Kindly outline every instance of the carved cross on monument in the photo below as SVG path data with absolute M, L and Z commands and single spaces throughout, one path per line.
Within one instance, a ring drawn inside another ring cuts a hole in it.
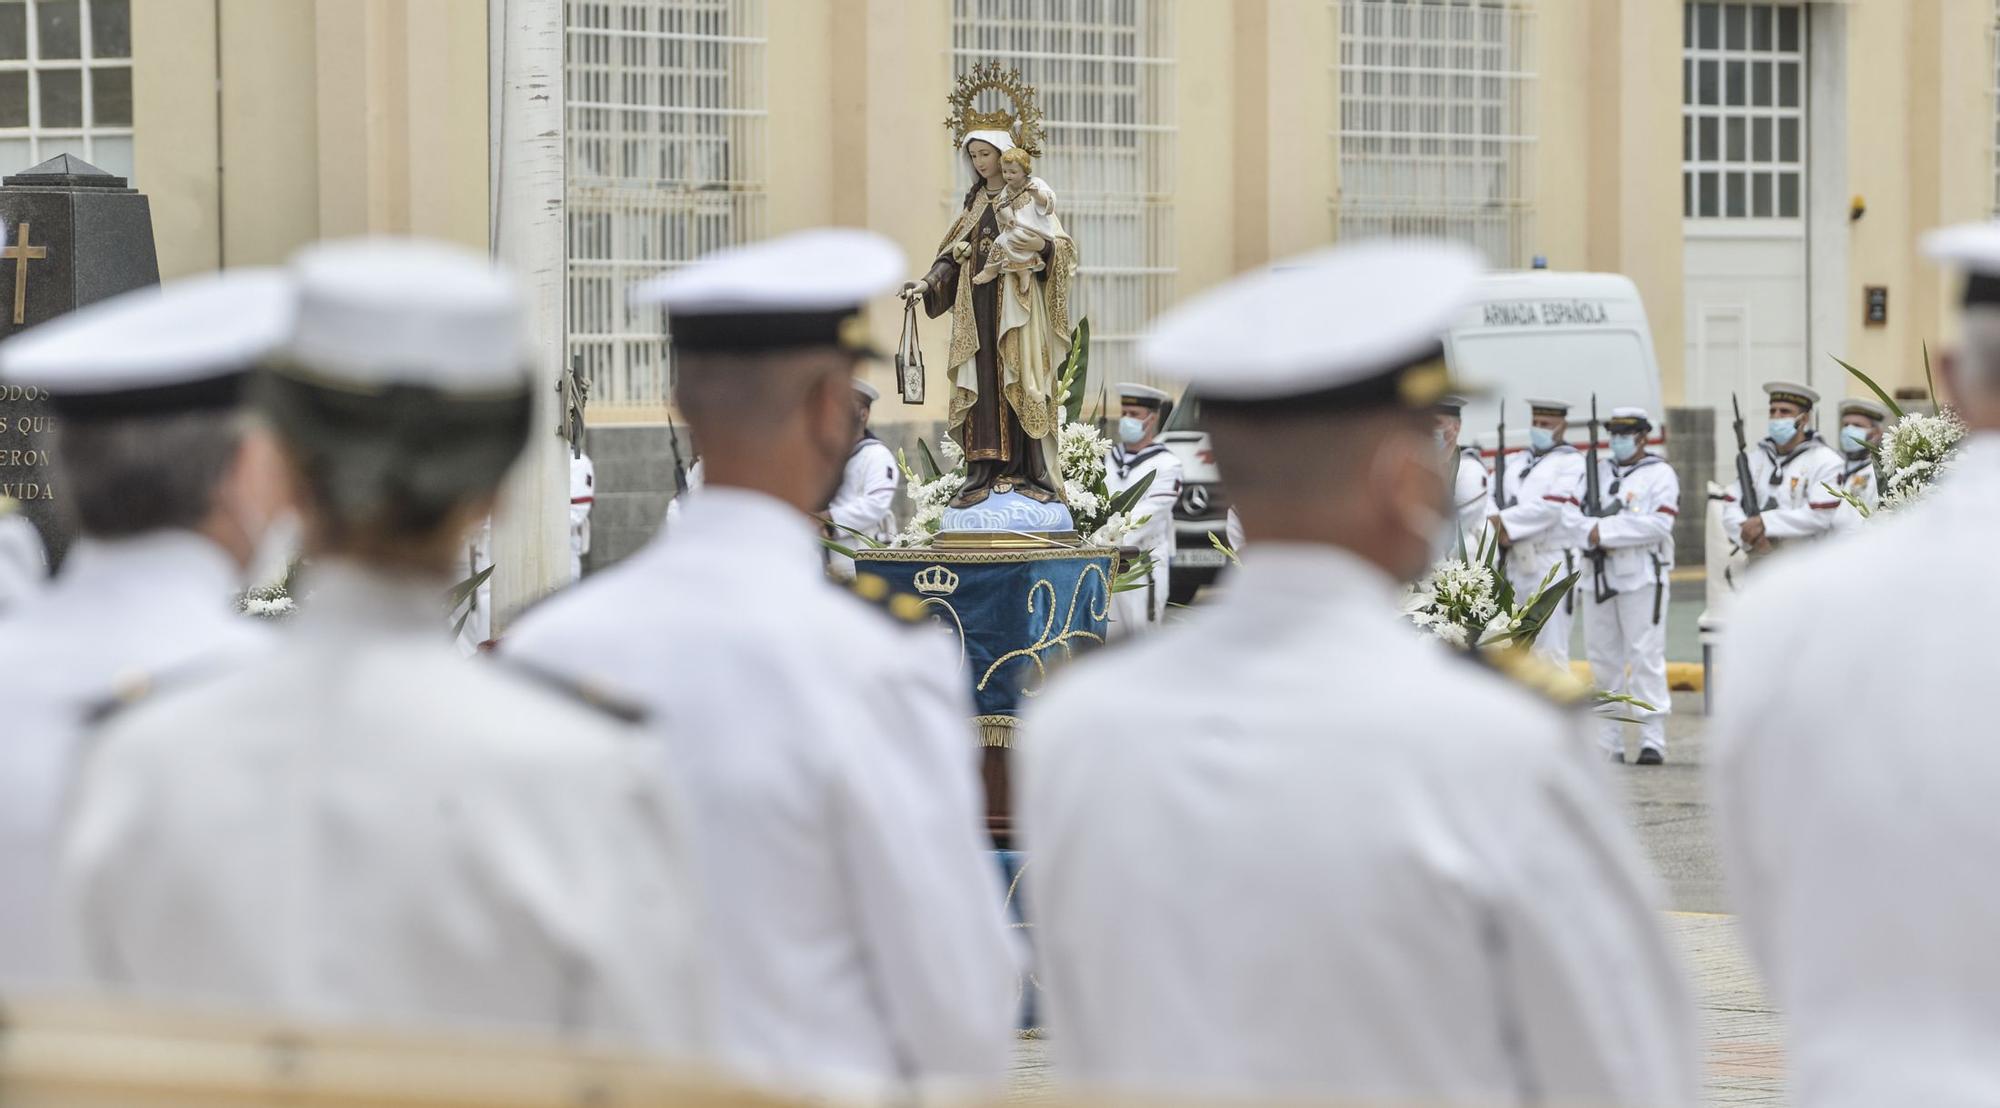
M 26 298 L 29 272 L 28 261 L 47 259 L 47 246 L 30 246 L 30 222 L 20 222 L 17 244 L 0 250 L 0 259 L 14 259 L 15 266 L 12 322 L 17 325 L 26 323 Z

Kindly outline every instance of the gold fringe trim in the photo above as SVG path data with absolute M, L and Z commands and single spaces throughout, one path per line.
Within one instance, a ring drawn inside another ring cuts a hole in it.
M 922 548 L 890 548 L 855 551 L 856 564 L 872 562 L 920 562 L 950 564 L 989 564 L 1027 562 L 1046 560 L 1112 560 L 1117 556 L 1111 548 L 1083 546 L 1017 550 L 963 550 L 935 546 Z
M 978 731 L 982 747 L 1006 749 L 1011 748 L 1013 738 L 1018 722 L 1016 717 L 1001 715 L 987 715 L 974 717 L 973 721 Z

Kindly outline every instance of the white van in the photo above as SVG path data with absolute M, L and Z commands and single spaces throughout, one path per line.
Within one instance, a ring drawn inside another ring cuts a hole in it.
M 1446 357 L 1455 379 L 1475 394 L 1464 411 L 1461 444 L 1478 447 L 1490 463 L 1496 447 L 1499 406 L 1505 401 L 1508 452 L 1527 447 L 1529 416 L 1525 400 L 1545 398 L 1569 401 L 1571 427 L 1580 431 L 1586 426 L 1594 393 L 1600 418 L 1608 419 L 1614 407 L 1642 406 L 1656 425 L 1649 442 L 1663 451 L 1666 437 L 1659 367 L 1645 309 L 1631 280 L 1616 274 L 1529 271 L 1494 274 L 1481 279 L 1476 302 L 1464 311 L 1446 335 Z M 1589 444 L 1573 433 L 1570 440 L 1581 448 Z

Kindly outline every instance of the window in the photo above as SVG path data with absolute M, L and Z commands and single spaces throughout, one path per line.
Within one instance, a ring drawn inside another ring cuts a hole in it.
M 1142 378 L 1133 350 L 1144 328 L 1173 298 L 1176 273 L 1172 199 L 1176 139 L 1172 0 L 953 0 L 952 61 L 956 76 L 987 60 L 1020 70 L 1025 81 L 1037 88 L 1046 128 L 1043 156 L 1034 169 L 1056 191 L 1058 216 L 1078 244 L 1081 264 L 1072 317 L 1089 316 L 1092 330 L 1091 391 L 1102 382 Z M 962 158 L 954 152 L 953 188 L 946 199 L 950 213 L 960 210 L 967 181 Z
M 1534 249 L 1533 10 L 1527 0 L 1337 0 L 1339 129 L 1334 139 L 1341 183 L 1334 224 L 1340 239 L 1394 234 L 1445 237 L 1473 245 L 1497 266 L 1525 266 Z
M 631 283 L 719 248 L 762 237 L 766 198 L 765 17 L 763 0 L 567 0 L 567 168 L 570 352 L 591 384 L 591 409 L 658 410 L 667 405 L 672 387 L 661 312 L 627 304 Z
M 1806 8 L 1770 3 L 1702 3 L 1684 5 L 1683 120 L 1684 216 L 1691 219 L 1800 219 L 1804 208 L 1806 63 Z
M 14 173 L 64 153 L 73 154 L 116 175 L 130 177 L 133 164 L 131 34 L 130 0 L 0 0 L 0 174 Z

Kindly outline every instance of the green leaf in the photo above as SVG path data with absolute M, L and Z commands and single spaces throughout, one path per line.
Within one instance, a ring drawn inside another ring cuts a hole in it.
M 495 567 L 489 566 L 453 585 L 447 592 L 447 611 L 454 611 L 462 604 L 466 604 L 480 586 L 492 576 Z
M 890 545 L 876 539 L 869 535 L 854 528 L 843 525 L 836 522 L 829 521 L 830 525 L 839 530 L 861 540 L 866 544 L 865 549 L 874 550 L 885 549 Z M 848 556 L 852 557 L 851 552 Z
M 1835 362 L 1869 388 L 1877 396 L 1897 419 L 1904 417 L 1905 412 L 1892 396 L 1866 374 L 1854 366 L 1837 357 L 1832 357 Z
M 1113 583 L 1111 591 L 1115 594 L 1147 587 L 1153 566 L 1153 562 L 1150 552 L 1145 552 L 1122 569 Z
M 856 555 L 856 550 L 840 544 L 831 539 L 821 537 L 819 541 L 826 549 L 839 554 L 852 560 Z
M 1153 482 L 1155 474 L 1150 472 L 1138 482 L 1113 498 L 1105 511 L 1106 517 L 1127 512 L 1143 498 Z
M 1088 380 L 1089 340 L 1090 328 L 1089 321 L 1087 317 L 1078 320 L 1072 334 L 1069 351 L 1061 377 L 1062 386 L 1058 395 L 1065 395 L 1064 412 L 1064 425 L 1080 421 L 1083 402 L 1083 387 Z
M 1214 548 L 1221 552 L 1229 559 L 1231 563 L 1240 568 L 1242 564 L 1238 552 L 1219 535 L 1211 531 L 1208 535 L 1209 540 Z
M 1561 567 L 1552 567 L 1543 584 L 1521 613 L 1521 626 L 1497 640 L 1503 643 L 1514 644 L 1530 642 L 1538 635 L 1557 607 L 1575 586 L 1581 576 L 1581 571 L 1575 572 L 1551 585 L 1550 581 Z
M 940 465 L 932 451 L 927 440 L 920 438 L 918 441 L 921 454 L 928 472 L 926 483 L 937 480 L 945 471 Z
M 1864 520 L 1872 516 L 1871 510 L 1857 497 L 1852 494 L 1829 483 L 1822 482 L 1822 488 L 1831 495 L 1856 509 Z
M 1942 410 L 1943 406 L 1936 389 L 1933 378 L 1930 356 L 1928 350 L 1928 344 L 1926 340 L 1921 346 L 1927 389 L 1933 407 L 1938 410 Z

